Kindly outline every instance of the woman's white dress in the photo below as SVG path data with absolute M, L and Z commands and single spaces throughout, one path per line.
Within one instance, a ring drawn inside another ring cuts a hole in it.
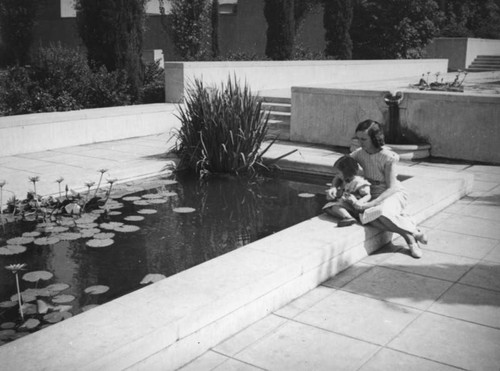
M 398 179 L 397 184 L 399 190 L 383 201 L 381 204 L 365 210 L 360 216 L 360 220 L 362 224 L 367 224 L 382 216 L 387 218 L 400 228 L 411 233 L 417 233 L 417 226 L 410 216 L 405 213 L 405 209 L 408 203 L 408 196 Z M 350 154 L 362 167 L 364 176 L 371 184 L 371 191 L 372 199 L 376 199 L 381 194 L 388 188 L 385 177 L 385 166 L 389 163 L 399 161 L 399 156 L 387 147 L 383 147 L 378 153 L 371 154 L 359 148 Z

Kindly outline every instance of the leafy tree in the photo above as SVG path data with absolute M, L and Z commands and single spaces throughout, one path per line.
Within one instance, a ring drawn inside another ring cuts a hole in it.
M 3 43 L 3 48 L 2 53 L 5 59 L 4 64 L 27 64 L 29 61 L 29 54 L 31 45 L 33 41 L 33 29 L 39 1 L 35 0 L 0 0 L 0 38 Z
M 352 59 L 352 49 L 353 47 L 350 35 L 350 29 L 353 17 L 353 6 L 351 0 L 325 0 L 324 5 L 324 15 L 323 22 L 325 30 L 325 37 L 326 43 L 325 54 L 328 56 L 336 56 L 340 59 Z
M 435 0 L 361 0 L 354 6 L 354 15 L 351 30 L 351 37 L 353 41 L 353 58 L 358 59 L 379 59 L 402 58 L 411 58 L 422 57 L 425 45 L 439 33 L 439 25 L 442 20 L 442 15 Z
M 145 14 L 145 5 L 148 0 L 77 0 L 76 6 L 77 14 L 77 22 L 79 33 L 87 49 L 89 59 L 99 65 L 104 65 L 109 71 L 122 70 L 126 71 L 128 81 L 133 97 L 137 99 L 143 80 L 143 65 L 141 61 Z
M 185 60 L 203 60 L 210 59 L 213 53 L 212 44 L 213 30 L 212 23 L 215 19 L 212 10 L 212 2 L 209 0 L 171 0 L 171 23 L 170 32 L 172 32 L 174 43 L 180 54 Z
M 294 0 L 265 0 L 264 7 L 264 13 L 267 23 L 267 39 L 265 52 L 268 57 L 274 60 L 285 60 L 292 59 L 295 36 Z
M 443 22 L 442 29 L 440 36 L 447 37 L 474 37 L 500 39 L 500 0 L 447 0 L 445 7 L 445 22 Z

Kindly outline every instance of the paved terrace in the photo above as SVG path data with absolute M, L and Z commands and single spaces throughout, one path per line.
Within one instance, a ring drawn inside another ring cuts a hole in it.
M 402 242 L 397 238 L 375 253 L 360 260 L 349 268 L 286 305 L 272 309 L 271 313 L 222 341 L 185 366 L 181 370 L 402 370 L 498 370 L 500 363 L 500 173 L 500 167 L 438 162 L 412 162 L 400 164 L 403 171 L 414 174 L 432 174 L 436 191 L 445 187 L 449 174 L 474 175 L 475 180 L 471 193 L 429 218 L 427 213 L 419 214 L 431 241 L 424 248 L 424 258 L 417 260 L 410 257 Z M 85 181 L 98 179 L 99 168 L 108 168 L 110 176 L 125 181 L 158 174 L 165 164 L 166 135 L 137 138 L 6 157 L 0 157 L 0 179 L 5 179 L 4 196 L 10 191 L 21 197 L 31 188 L 28 176 L 39 175 L 38 191 L 42 194 L 56 193 L 58 184 L 53 182 L 59 175 L 74 189 L 82 188 Z M 92 314 L 97 308 L 0 348 L 0 368 L 33 370 L 38 369 L 122 369 L 119 362 L 144 350 L 137 346 L 113 361 L 104 355 L 110 344 L 98 345 L 92 353 L 85 353 L 79 334 L 68 334 L 63 331 L 65 324 Z M 305 146 L 295 143 L 277 143 L 269 156 L 273 157 L 297 147 L 301 150 L 290 157 L 290 163 L 309 168 L 323 164 L 330 166 L 339 154 L 331 149 Z M 182 359 L 186 348 L 174 348 L 175 352 L 133 364 L 131 369 L 164 370 L 174 369 L 172 358 Z M 27 342 L 42 332 L 60 329 L 62 336 L 52 345 L 36 340 L 31 346 Z M 364 229 L 358 225 L 337 230 L 334 223 L 329 223 L 327 233 L 356 234 Z M 95 323 L 88 330 L 99 334 L 95 341 L 108 334 L 110 321 Z M 52 359 L 36 357 L 45 347 L 57 348 Z M 147 342 L 152 348 L 160 341 Z M 137 325 L 135 331 L 145 327 Z M 297 250 L 292 245 L 291 254 Z

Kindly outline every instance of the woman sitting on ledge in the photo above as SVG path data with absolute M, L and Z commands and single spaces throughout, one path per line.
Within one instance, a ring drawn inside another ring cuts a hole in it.
M 427 237 L 404 211 L 407 205 L 407 194 L 397 178 L 396 165 L 399 160 L 399 156 L 385 146 L 384 135 L 380 124 L 372 120 L 365 120 L 356 127 L 356 136 L 361 146 L 350 154 L 361 166 L 367 179 L 371 185 L 371 199 L 366 202 L 351 198 L 350 203 L 360 213 L 359 218 L 362 224 L 368 224 L 381 230 L 396 233 L 402 236 L 408 245 L 411 255 L 415 258 L 422 258 L 422 251 L 418 243 L 427 244 Z M 348 210 L 337 205 L 334 205 L 324 210 L 329 214 L 342 220 L 351 218 L 356 215 L 351 215 Z

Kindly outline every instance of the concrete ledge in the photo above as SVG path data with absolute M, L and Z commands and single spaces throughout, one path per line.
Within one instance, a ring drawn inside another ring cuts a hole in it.
M 321 215 L 168 278 L 28 336 L 0 347 L 0 358 L 3 368 L 10 370 L 31 370 L 35 369 L 54 370 L 123 370 L 170 370 L 178 368 L 230 336 L 308 291 L 366 256 L 390 240 L 392 235 L 359 225 L 338 229 L 331 218 Z M 408 178 L 404 183 L 412 196 L 409 211 L 418 222 L 424 220 L 469 192 L 472 187 L 472 175 L 441 170 L 401 166 L 400 173 Z M 309 167 L 309 162 L 281 160 L 280 164 L 283 169 L 297 172 Z M 315 172 L 330 174 L 332 158 L 328 158 L 328 165 L 316 164 Z
M 167 132 L 178 125 L 178 120 L 174 115 L 177 106 L 170 104 L 149 104 L 142 105 L 113 107 L 64 112 L 42 113 L 2 117 L 0 119 L 0 156 L 6 156 L 52 149 L 128 138 L 163 133 Z
M 222 82 L 226 82 L 229 76 L 235 76 L 242 81 L 246 81 L 254 92 L 270 89 L 289 89 L 293 86 L 351 82 L 362 81 L 381 81 L 403 77 L 416 79 L 423 73 L 428 71 L 446 73 L 448 63 L 446 59 L 421 59 L 419 60 L 357 60 L 343 61 L 337 60 L 315 61 L 262 61 L 240 62 L 165 62 L 165 81 L 166 101 L 176 103 L 182 101 L 188 83 L 196 78 L 201 79 L 205 84 L 219 86 Z

